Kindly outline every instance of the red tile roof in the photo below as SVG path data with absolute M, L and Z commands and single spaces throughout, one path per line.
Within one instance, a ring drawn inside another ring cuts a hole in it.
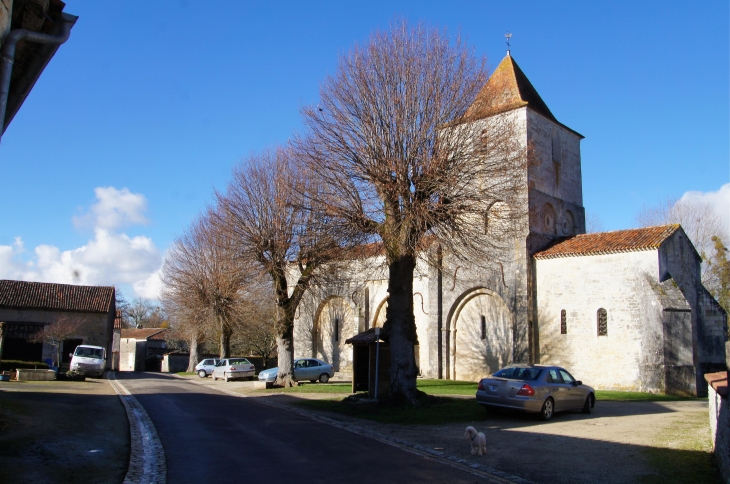
M 680 229 L 680 224 L 668 225 L 600 233 L 578 235 L 567 240 L 560 242 L 546 250 L 537 253 L 534 257 L 538 259 L 592 255 L 649 250 L 658 249 L 666 239 Z
M 167 330 L 164 328 L 133 328 L 131 329 L 122 329 L 120 337 L 123 338 L 134 338 L 140 340 L 164 340 L 164 335 L 162 334 Z
M 111 286 L 85 286 L 49 283 L 19 281 L 9 280 L 0 280 L 0 308 L 53 310 L 83 312 L 104 313 L 108 312 L 114 303 L 115 297 L 115 288 Z
M 564 127 L 582 138 L 583 136 L 559 122 L 552 113 L 530 81 L 511 56 L 507 54 L 494 71 L 487 82 L 465 114 L 464 119 L 470 121 L 487 117 L 526 106 L 550 120 Z

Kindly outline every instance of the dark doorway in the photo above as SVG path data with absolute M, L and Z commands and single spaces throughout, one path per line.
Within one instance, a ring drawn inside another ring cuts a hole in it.
M 42 355 L 43 343 L 39 342 L 33 343 L 28 341 L 37 333 L 43 329 L 44 323 L 21 323 L 9 322 L 8 325 L 4 342 L 2 358 L 6 360 L 32 361 L 41 362 Z
M 71 359 L 71 355 L 75 350 L 77 346 L 83 344 L 83 339 L 68 339 L 63 341 L 63 343 L 61 355 L 61 359 L 62 363 L 66 363 L 70 364 Z

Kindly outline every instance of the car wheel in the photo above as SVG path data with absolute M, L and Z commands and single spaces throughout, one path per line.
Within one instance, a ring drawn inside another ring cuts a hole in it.
M 229 382 L 229 375 L 228 373 L 224 373 L 224 380 L 225 382 Z
M 552 398 L 548 398 L 544 403 L 542 407 L 540 415 L 542 420 L 546 421 L 550 420 L 553 416 L 554 412 L 554 402 Z
M 594 398 L 593 394 L 589 394 L 586 398 L 584 405 L 582 409 L 582 413 L 587 414 L 593 413 L 592 412 L 592 410 L 595 404 Z
M 198 371 L 198 376 L 201 378 L 205 378 L 207 375 L 206 371 L 202 369 Z
M 329 375 L 325 373 L 324 373 L 320 375 L 319 380 L 322 383 L 327 383 L 329 380 Z

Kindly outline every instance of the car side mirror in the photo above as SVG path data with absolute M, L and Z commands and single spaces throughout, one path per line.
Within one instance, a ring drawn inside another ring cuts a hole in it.
M 574 381 L 574 386 L 579 386 L 583 384 L 582 381 L 578 380 L 580 381 Z
M 72 359 L 73 355 L 72 353 L 71 353 L 69 353 L 69 357 L 71 357 Z

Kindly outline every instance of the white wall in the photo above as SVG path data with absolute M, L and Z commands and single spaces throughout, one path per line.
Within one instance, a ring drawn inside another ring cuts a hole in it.
M 624 253 L 536 260 L 539 350 L 541 363 L 565 366 L 576 378 L 596 388 L 639 391 L 657 391 L 647 387 L 641 376 L 641 368 L 660 364 L 663 353 L 652 352 L 647 355 L 644 349 L 649 347 L 662 348 L 662 308 L 651 286 L 658 279 L 658 254 L 656 250 Z M 600 307 L 606 309 L 608 318 L 607 336 L 597 336 L 597 312 Z M 567 334 L 560 334 L 560 313 L 566 309 Z

